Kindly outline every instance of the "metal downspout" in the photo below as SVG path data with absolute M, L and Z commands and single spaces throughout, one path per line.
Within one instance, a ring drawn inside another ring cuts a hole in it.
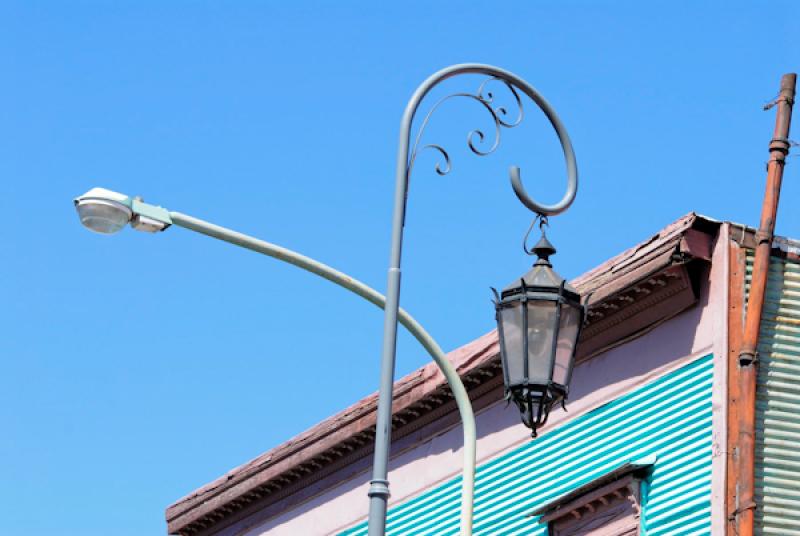
M 755 512 L 755 434 L 756 430 L 755 413 L 758 362 L 757 352 L 760 324 L 764 302 L 771 249 L 785 161 L 790 145 L 788 138 L 790 127 L 792 106 L 795 96 L 796 74 L 787 74 L 782 77 L 779 96 L 775 102 L 778 107 L 774 134 L 769 146 L 770 156 L 767 169 L 767 183 L 759 229 L 756 235 L 757 242 L 751 284 L 746 312 L 744 332 L 739 359 L 739 374 L 740 406 L 738 412 L 738 454 L 736 467 L 737 487 L 736 509 L 734 513 L 736 535 L 741 536 L 753 536 Z

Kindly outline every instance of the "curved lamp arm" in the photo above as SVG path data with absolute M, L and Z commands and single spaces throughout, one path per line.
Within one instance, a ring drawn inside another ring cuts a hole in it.
M 170 223 L 271 257 L 293 265 L 330 281 L 354 293 L 381 308 L 385 308 L 386 298 L 377 291 L 358 280 L 331 267 L 288 249 L 178 212 L 168 212 L 168 218 L 164 218 L 164 223 Z M 464 453 L 462 488 L 471 505 L 474 486 L 476 430 L 473 409 L 467 392 L 456 369 L 447 358 L 443 350 L 424 328 L 409 314 L 403 309 L 398 310 L 398 320 L 428 352 L 443 374 L 453 394 L 463 425 Z
M 295 266 L 326 279 L 354 293 L 382 309 L 385 307 L 386 298 L 376 290 L 354 278 L 320 262 L 288 249 L 178 212 L 168 212 L 172 224 L 269 256 Z M 461 411 L 461 416 L 465 423 L 472 423 L 470 427 L 474 435 L 474 416 L 462 382 L 456 370 L 447 358 L 445 353 L 438 344 L 414 317 L 401 308 L 398 315 L 399 321 L 431 356 L 443 373 L 455 397 L 460 410 L 463 405 L 458 402 L 466 400 L 465 410 Z
M 440 153 L 444 160 L 436 165 L 435 171 L 442 176 L 450 172 L 451 164 L 447 151 L 439 145 L 431 144 L 420 147 L 421 138 L 431 116 L 442 102 L 452 98 L 461 97 L 477 103 L 489 112 L 494 122 L 494 136 L 488 148 L 482 148 L 488 140 L 483 130 L 474 130 L 467 136 L 467 144 L 472 153 L 483 156 L 493 153 L 499 145 L 502 128 L 515 128 L 523 119 L 523 110 L 519 92 L 529 97 L 543 112 L 556 132 L 563 151 L 567 175 L 566 192 L 560 201 L 550 205 L 536 202 L 523 187 L 519 167 L 510 167 L 510 177 L 513 190 L 523 205 L 539 215 L 550 216 L 560 214 L 571 206 L 577 192 L 578 176 L 575 154 L 566 129 L 549 103 L 528 83 L 513 73 L 490 65 L 478 64 L 460 64 L 445 68 L 432 75 L 419 86 L 407 104 L 401 123 L 396 165 L 392 242 L 387 285 L 375 449 L 372 478 L 369 493 L 369 536 L 384 536 L 389 493 L 388 480 L 388 465 L 391 440 L 391 408 L 392 404 L 400 289 L 400 269 L 403 233 L 409 181 L 418 152 L 428 147 Z M 475 93 L 456 93 L 443 98 L 434 105 L 421 124 L 413 145 L 411 143 L 411 130 L 418 107 L 429 92 L 442 81 L 463 74 L 475 74 L 488 76 Z M 501 83 L 510 91 L 520 109 L 515 120 L 508 120 L 508 109 L 495 105 L 494 97 L 486 86 L 493 81 Z M 472 521 L 474 489 L 466 487 L 467 466 L 462 490 L 461 535 L 468 536 L 472 534 Z M 468 449 L 472 451 L 471 474 L 474 475 L 475 447 L 465 445 L 465 455 Z
M 350 291 L 379 307 L 385 308 L 386 298 L 375 290 L 361 282 L 320 262 L 283 247 L 177 212 L 168 211 L 162 207 L 146 203 L 139 197 L 131 197 L 102 188 L 94 188 L 73 200 L 83 225 L 95 232 L 106 234 L 116 233 L 128 223 L 136 230 L 147 232 L 158 232 L 175 225 L 272 257 L 317 275 Z M 464 439 L 464 474 L 462 487 L 470 493 L 473 488 L 474 474 L 475 419 L 467 392 L 455 367 L 451 364 L 438 344 L 412 316 L 401 308 L 397 313 L 399 320 L 430 354 L 448 383 L 462 419 Z

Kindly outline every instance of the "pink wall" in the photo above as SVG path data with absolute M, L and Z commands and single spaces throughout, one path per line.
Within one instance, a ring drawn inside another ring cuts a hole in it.
M 713 497 L 713 536 L 723 536 L 724 463 L 725 398 L 724 393 L 727 317 L 727 229 L 724 225 L 719 244 L 715 247 L 712 268 L 703 282 L 698 305 L 671 319 L 644 336 L 599 355 L 577 367 L 573 375 L 568 413 L 554 410 L 544 432 L 584 413 L 700 356 L 715 353 Z M 334 534 L 363 520 L 367 513 L 369 472 L 365 472 L 280 515 L 266 520 L 257 520 L 257 514 L 226 529 L 222 534 L 231 535 L 309 536 Z M 462 434 L 459 426 L 448 428 L 395 456 L 390 466 L 391 504 L 401 502 L 460 473 Z M 529 439 L 529 431 L 520 423 L 517 409 L 498 400 L 478 413 L 478 462 L 482 463 Z M 486 396 L 498 397 L 498 392 Z

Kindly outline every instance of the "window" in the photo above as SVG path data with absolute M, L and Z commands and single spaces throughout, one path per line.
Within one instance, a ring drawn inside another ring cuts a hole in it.
M 639 488 L 639 480 L 629 476 L 624 479 L 609 484 L 564 505 L 541 520 L 549 523 L 549 536 L 636 536 L 639 532 L 640 507 Z
M 548 536 L 635 536 L 639 534 L 642 500 L 641 493 L 643 476 L 654 460 L 646 460 L 636 463 L 630 462 L 599 478 L 590 482 L 534 511 L 531 515 L 541 515 L 539 522 L 548 524 Z

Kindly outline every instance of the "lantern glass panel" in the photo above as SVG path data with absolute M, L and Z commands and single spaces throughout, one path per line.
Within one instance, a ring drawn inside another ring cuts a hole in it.
M 566 386 L 568 382 L 570 369 L 579 329 L 580 317 L 580 309 L 574 305 L 568 304 L 561 304 L 561 310 L 560 321 L 553 376 L 553 382 Z
M 510 385 L 520 383 L 524 380 L 523 359 L 522 361 L 523 349 L 523 341 L 522 337 L 523 329 L 522 306 L 521 302 L 514 302 L 508 306 L 500 310 L 503 336 L 504 364 Z
M 553 349 L 553 339 L 556 326 L 556 313 L 557 301 L 528 301 L 528 327 L 527 331 L 528 341 L 528 377 L 530 382 L 545 385 L 549 383 Z

